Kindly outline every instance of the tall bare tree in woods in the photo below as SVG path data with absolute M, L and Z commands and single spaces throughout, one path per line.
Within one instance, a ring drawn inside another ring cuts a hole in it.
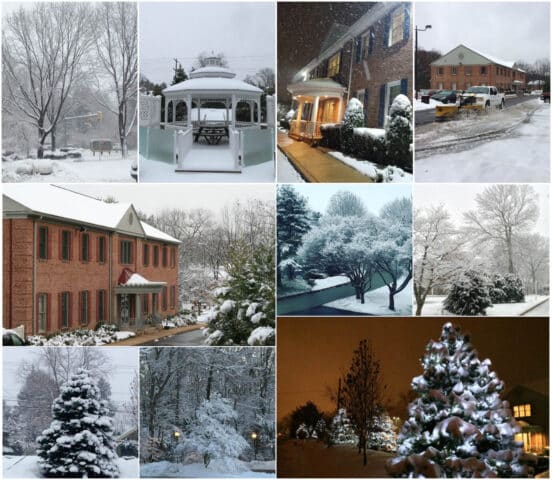
M 520 235 L 526 233 L 535 223 L 538 217 L 539 211 L 536 192 L 530 185 L 511 185 L 499 184 L 488 187 L 481 193 L 476 196 L 477 208 L 464 214 L 468 234 L 472 233 L 475 237 L 477 243 L 493 242 L 503 248 L 508 260 L 508 273 L 516 273 L 514 262 L 515 239 Z
M 4 17 L 2 36 L 3 95 L 3 107 L 5 111 L 21 115 L 23 119 L 37 129 L 37 158 L 43 158 L 45 142 L 50 135 L 55 149 L 55 132 L 75 80 L 83 71 L 80 64 L 94 42 L 93 34 L 96 27 L 91 19 L 91 4 L 74 2 L 45 2 L 35 4 L 29 8 L 22 8 Z
M 118 131 L 121 150 L 123 158 L 127 156 L 127 138 L 136 120 L 137 110 L 136 100 L 137 96 L 138 63 L 137 54 L 137 8 L 135 3 L 129 2 L 105 2 L 100 5 L 97 14 L 97 23 L 100 32 L 96 39 L 96 46 L 97 56 L 104 73 L 108 76 L 115 94 L 116 107 L 100 102 L 114 114 L 118 116 Z
M 356 434 L 359 440 L 358 447 L 363 456 L 363 465 L 367 465 L 367 440 L 368 434 L 373 428 L 374 420 L 381 402 L 381 397 L 383 388 L 379 361 L 376 357 L 372 344 L 364 338 L 354 352 L 350 368 L 345 377 L 342 392 L 343 404 L 352 423 Z

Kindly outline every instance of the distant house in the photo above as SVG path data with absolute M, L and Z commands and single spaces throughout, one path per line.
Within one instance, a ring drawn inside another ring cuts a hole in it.
M 539 384 L 527 386 L 523 385 L 519 385 L 510 390 L 504 398 L 509 402 L 513 415 L 521 428 L 521 432 L 516 435 L 516 440 L 523 442 L 524 450 L 530 452 L 538 454 L 542 454 L 548 449 L 549 429 L 549 406 L 548 381 L 544 381 Z
M 3 327 L 9 329 L 23 326 L 25 335 L 36 334 L 47 334 L 81 328 L 93 328 L 99 323 L 113 323 L 125 329 L 141 329 L 147 319 L 155 320 L 176 313 L 178 309 L 177 290 L 179 241 L 140 220 L 133 205 L 122 203 L 108 203 L 58 186 L 57 185 L 5 185 L 3 197 Z
M 438 59 L 431 63 L 431 73 L 430 88 L 438 90 L 465 90 L 473 86 L 481 85 L 496 86 L 500 91 L 525 89 L 525 72 L 515 66 L 515 62 L 502 60 L 469 48 L 464 45 L 459 45 Z
M 293 98 L 293 105 L 296 115 L 290 126 L 290 136 L 299 139 L 310 140 L 321 137 L 320 125 L 341 122 L 349 99 L 356 96 L 364 105 L 365 127 L 383 127 L 386 122 L 387 113 L 394 98 L 401 93 L 411 97 L 412 83 L 411 3 L 384 2 L 376 4 L 351 26 L 335 25 L 330 29 L 320 47 L 319 55 L 298 71 L 287 88 Z

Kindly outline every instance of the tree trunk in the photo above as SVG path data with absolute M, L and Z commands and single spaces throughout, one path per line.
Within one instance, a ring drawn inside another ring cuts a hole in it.
M 127 154 L 127 149 L 125 131 L 125 108 L 124 110 L 125 104 L 120 102 L 119 107 L 119 111 L 118 116 L 120 144 L 122 158 L 126 158 Z
M 364 439 L 363 444 L 363 465 L 366 466 L 367 462 L 367 456 L 366 439 Z
M 56 127 L 52 128 L 50 135 L 51 139 L 51 147 L 52 151 L 55 151 L 56 147 L 56 135 L 55 128 Z
M 361 304 L 365 304 L 365 293 L 362 289 L 360 295 Z
M 421 316 L 422 312 L 423 304 L 421 303 L 417 300 L 416 305 L 416 310 L 415 315 L 417 316 Z
M 389 295 L 389 309 L 393 311 L 395 311 L 394 297 L 395 293 L 393 290 L 390 290 Z
M 39 142 L 37 150 L 37 157 L 38 159 L 42 159 L 44 155 L 44 143 L 45 139 L 44 132 L 44 120 L 39 118 L 38 123 L 38 132 Z

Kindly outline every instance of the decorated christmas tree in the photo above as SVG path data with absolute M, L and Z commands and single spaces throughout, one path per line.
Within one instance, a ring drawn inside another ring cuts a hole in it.
M 98 478 L 113 478 L 120 475 L 116 463 L 115 443 L 113 439 L 112 421 L 105 401 L 100 400 L 100 391 L 95 380 L 86 369 L 79 369 L 61 389 L 60 396 L 54 401 L 52 409 L 53 421 L 37 440 L 38 446 L 39 465 L 42 475 L 47 477 Z
M 356 445 L 358 442 L 358 438 L 354 432 L 354 429 L 349 418 L 348 418 L 346 409 L 340 408 L 332 421 L 331 430 L 332 442 L 336 444 L 345 444 Z
M 443 328 L 439 341 L 429 341 L 422 362 L 424 373 L 412 380 L 412 387 L 419 397 L 408 406 L 409 417 L 404 424 L 398 439 L 398 456 L 390 460 L 386 465 L 388 473 L 396 477 L 527 477 L 532 473 L 529 465 L 535 457 L 523 452 L 522 445 L 513 438 L 520 431 L 511 413 L 508 403 L 499 398 L 505 386 L 492 369 L 490 360 L 480 361 L 467 336 L 461 333 L 459 328 L 447 323 Z
M 397 448 L 397 434 L 395 430 L 395 426 L 390 416 L 382 408 L 379 413 L 374 417 L 372 428 L 367 435 L 367 445 L 369 449 L 390 452 L 396 452 Z

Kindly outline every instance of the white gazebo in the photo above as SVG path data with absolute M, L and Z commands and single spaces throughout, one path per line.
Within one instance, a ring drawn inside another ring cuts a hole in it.
M 261 101 L 262 89 L 235 78 L 237 74 L 222 66 L 220 57 L 210 57 L 205 60 L 206 65 L 190 73 L 189 79 L 164 89 L 165 103 L 164 126 L 186 127 L 193 127 L 195 132 L 202 127 L 242 127 L 254 125 L 260 127 L 261 117 Z M 237 107 L 240 102 L 245 102 L 249 107 L 249 121 L 237 121 L 236 115 Z M 182 102 L 185 106 L 185 113 L 184 118 L 177 119 L 177 106 Z M 201 108 L 206 105 L 216 105 L 216 108 Z

